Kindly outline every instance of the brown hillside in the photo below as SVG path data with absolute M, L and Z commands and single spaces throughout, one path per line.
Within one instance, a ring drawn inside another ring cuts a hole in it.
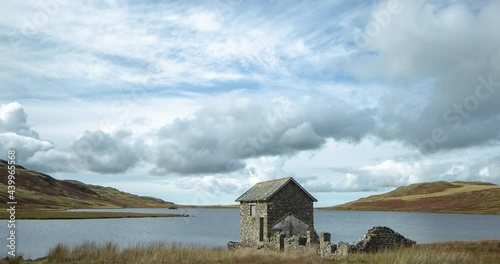
M 379 195 L 375 195 L 360 199 L 356 201 L 340 205 L 324 208 L 321 209 L 338 210 L 362 210 L 385 211 L 399 211 L 432 212 L 467 213 L 492 214 L 500 214 L 500 187 L 494 184 L 481 182 L 448 182 L 441 181 L 436 182 L 413 184 L 408 186 L 400 187 L 390 192 Z
M 173 203 L 167 202 L 156 198 L 139 196 L 123 192 L 113 188 L 85 184 L 81 182 L 72 180 L 58 180 L 48 175 L 34 171 L 28 170 L 21 166 L 16 166 L 16 174 L 15 185 L 16 189 L 15 196 L 19 208 L 42 209 L 62 209 L 85 208 L 112 208 L 135 207 L 175 207 Z M 8 175 L 7 164 L 5 160 L 0 160 L 0 175 Z M 9 194 L 5 191 L 0 192 L 0 202 L 4 204 L 7 202 Z M 0 177 L 0 188 L 7 191 L 7 177 Z

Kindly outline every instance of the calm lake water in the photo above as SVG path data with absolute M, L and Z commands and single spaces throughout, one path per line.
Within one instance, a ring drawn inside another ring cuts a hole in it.
M 47 255 L 49 249 L 60 243 L 71 245 L 78 245 L 85 241 L 94 241 L 98 243 L 103 243 L 111 241 L 122 247 L 159 242 L 198 246 L 221 246 L 225 248 L 227 241 L 239 241 L 239 209 L 180 209 L 176 210 L 162 209 L 117 209 L 104 211 L 130 212 L 179 213 L 189 213 L 192 217 L 186 218 L 156 218 L 73 220 L 17 220 L 17 253 L 30 258 L 36 258 Z M 358 240 L 373 226 L 387 226 L 418 243 L 458 240 L 500 239 L 500 215 L 476 215 L 419 213 L 330 211 L 321 211 L 315 210 L 315 227 L 318 232 L 326 231 L 332 233 L 332 241 L 336 243 L 340 241 L 353 242 Z M 7 221 L 1 220 L 0 227 L 2 237 L 6 238 L 7 226 Z M 6 241 L 2 247 L 2 255 L 7 256 Z M 100 210 L 84 210 L 88 211 L 102 211 Z

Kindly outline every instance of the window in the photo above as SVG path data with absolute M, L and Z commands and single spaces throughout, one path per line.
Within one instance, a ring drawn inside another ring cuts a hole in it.
M 256 214 L 256 212 L 255 205 L 250 205 L 250 216 L 255 216 Z

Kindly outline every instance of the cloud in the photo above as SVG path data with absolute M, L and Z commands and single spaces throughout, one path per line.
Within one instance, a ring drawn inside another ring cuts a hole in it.
M 208 104 L 190 117 L 177 120 L 161 128 L 158 132 L 152 145 L 144 148 L 153 149 L 155 154 L 153 160 L 157 167 L 155 172 L 161 174 L 170 173 L 188 174 L 229 172 L 245 168 L 245 159 L 269 156 L 291 156 L 302 150 L 318 149 L 324 144 L 326 138 L 356 142 L 369 132 L 374 124 L 367 109 L 343 109 L 343 103 L 339 101 L 306 98 L 279 98 L 259 101 L 245 95 L 240 92 L 227 94 L 215 99 L 215 102 Z
M 8 150 L 13 149 L 16 151 L 17 162 L 22 163 L 28 160 L 28 158 L 38 152 L 48 150 L 54 147 L 52 143 L 48 141 L 39 139 L 39 134 L 35 131 L 31 129 L 27 122 L 27 116 L 22 105 L 16 102 L 0 105 L 0 153 L 7 153 Z
M 445 172 L 439 176 L 444 180 L 450 180 L 473 181 L 481 181 L 495 183 L 500 183 L 500 155 L 496 155 L 492 156 L 486 155 L 483 157 L 474 159 L 467 162 L 458 162 L 454 164 Z
M 304 177 L 304 186 L 314 192 L 353 192 L 376 191 L 381 191 L 418 182 L 422 180 L 422 176 L 425 170 L 421 163 L 410 164 L 405 162 L 400 162 L 392 160 L 386 160 L 374 165 L 370 165 L 357 168 L 346 167 L 342 168 L 330 168 L 328 174 L 321 176 Z
M 16 162 L 20 164 L 24 164 L 28 159 L 36 153 L 41 151 L 45 151 L 50 149 L 54 147 L 53 144 L 48 141 L 41 140 L 34 138 L 20 135 L 10 132 L 5 133 L 0 133 L 0 153 L 4 153 L 3 159 L 5 159 L 7 151 L 12 149 L 16 151 Z
M 27 115 L 24 110 L 21 104 L 17 102 L 14 102 L 6 104 L 0 106 L 0 133 L 11 132 L 21 136 L 24 136 L 33 138 L 38 139 L 39 137 L 38 133 L 31 129 L 27 123 Z
M 49 149 L 47 150 L 34 152 L 33 156 L 26 160 L 26 161 L 23 165 L 27 168 L 42 172 L 49 173 L 56 172 L 61 173 L 71 173 L 78 172 L 82 169 L 81 167 L 81 161 L 72 152 L 53 149 Z
M 32 129 L 23 107 L 17 103 L 4 104 L 0 109 L 0 151 L 12 146 L 19 148 L 20 160 L 33 168 L 49 172 L 73 172 L 88 171 L 104 174 L 130 174 L 139 166 L 152 174 L 186 179 L 186 189 L 197 179 L 215 193 L 226 193 L 237 186 L 250 187 L 254 182 L 290 175 L 304 179 L 308 188 L 318 192 L 379 190 L 426 180 L 480 179 L 498 181 L 498 157 L 490 150 L 490 158 L 484 158 L 479 147 L 498 148 L 500 81 L 500 38 L 498 32 L 500 5 L 493 1 L 446 1 L 437 3 L 429 1 L 401 1 L 401 9 L 390 11 L 390 2 L 332 1 L 304 2 L 291 5 L 281 1 L 268 1 L 257 4 L 244 1 L 212 1 L 195 4 L 180 1 L 128 3 L 64 2 L 57 11 L 49 11 L 37 4 L 18 1 L 6 3 L 6 10 L 13 10 L 0 18 L 0 49 L 8 51 L 1 53 L 0 91 L 4 100 L 21 102 L 37 120 Z M 314 165 L 304 158 L 300 174 L 284 170 L 284 164 L 303 153 L 312 156 L 326 148 L 331 149 Z M 364 152 L 363 138 L 374 144 L 395 144 L 404 153 L 420 150 L 418 157 L 412 160 L 398 159 L 391 147 Z M 34 14 L 50 13 L 49 20 L 29 35 L 25 32 Z M 365 46 L 355 42 L 358 33 L 374 30 Z M 316 174 L 316 167 L 332 166 L 332 160 L 344 168 L 334 168 L 323 174 Z M 477 159 L 471 162 L 457 150 L 466 151 Z M 64 126 L 46 121 L 47 113 Z M 328 142 L 341 142 L 344 147 L 328 146 Z M 58 140 L 59 146 L 40 137 Z M 116 102 L 121 97 L 127 98 L 126 104 Z M 108 123 L 109 127 L 91 127 Z M 181 106 L 184 99 L 190 104 Z
M 500 128 L 499 122 L 500 78 L 500 37 L 496 33 L 500 20 L 495 14 L 500 12 L 500 5 L 492 1 L 479 5 L 469 2 L 436 3 L 425 1 L 401 1 L 402 5 L 400 13 L 390 15 L 390 21 L 381 22 L 377 15 L 383 12 L 388 2 L 382 2 L 372 10 L 372 19 L 367 22 L 366 27 L 378 27 L 377 34 L 373 34 L 366 46 L 358 50 L 357 54 L 347 66 L 348 71 L 363 80 L 376 80 L 386 84 L 386 95 L 382 96 L 378 105 L 380 112 L 377 135 L 385 140 L 399 140 L 419 149 L 424 153 L 431 153 L 444 149 L 463 148 L 476 145 L 486 144 L 495 139 Z
M 293 85 L 295 77 L 305 75 L 314 78 L 329 76 L 323 70 L 345 50 L 342 38 L 333 33 L 344 34 L 340 29 L 350 23 L 352 16 L 340 13 L 346 9 L 337 2 L 303 3 L 291 6 L 282 2 L 271 1 L 258 5 L 247 2 L 228 4 L 223 1 L 211 1 L 195 4 L 175 1 L 167 3 L 149 2 L 122 4 L 85 2 L 68 2 L 48 1 L 57 4 L 48 9 L 41 3 L 9 3 L 7 8 L 17 15 L 7 15 L 0 18 L 1 35 L 0 48 L 15 51 L 1 54 L 4 65 L 0 67 L 9 76 L 19 76 L 19 72 L 30 75 L 33 81 L 26 81 L 21 78 L 3 78 L 10 85 L 23 88 L 27 95 L 38 97 L 92 96 L 103 87 L 110 90 L 130 89 L 138 85 L 184 90 L 195 89 L 200 86 L 218 88 L 220 83 L 233 82 L 251 82 L 266 83 L 277 80 Z M 66 89 L 64 87 L 81 85 L 81 81 L 85 81 L 85 89 Z M 48 17 L 46 23 L 37 23 L 33 17 Z M 19 95 L 12 91 L 5 91 L 11 100 Z M 40 89 L 50 83 L 50 89 Z M 31 34 L 26 34 L 27 28 L 31 29 Z
M 193 177 L 182 177 L 178 178 L 174 181 L 170 181 L 166 180 L 164 183 L 172 184 L 178 188 L 190 190 L 194 189 L 199 192 L 206 192 L 217 195 L 224 194 L 232 194 L 236 195 L 246 190 L 243 188 L 245 180 L 224 176 L 219 176 L 207 175 L 209 176 Z
M 111 133 L 107 133 L 101 130 L 91 131 L 87 131 L 72 142 L 71 149 L 76 155 L 82 167 L 90 171 L 106 174 L 115 174 L 124 172 L 134 167 L 139 160 L 138 152 L 135 148 L 133 143 L 127 141 L 131 135 L 130 131 L 121 129 Z
M 24 110 L 23 106 L 16 102 L 0 105 L 0 152 L 5 153 L 10 149 L 16 150 L 16 156 L 17 162 L 33 169 L 45 172 L 64 172 L 91 171 L 106 174 L 114 174 L 127 171 L 135 166 L 140 160 L 142 151 L 135 146 L 136 142 L 132 137 L 132 133 L 128 130 L 122 128 L 118 128 L 110 132 L 105 132 L 101 130 L 90 131 L 86 131 L 71 142 L 70 147 L 56 146 L 50 141 L 39 139 L 39 134 L 35 131 L 31 129 L 27 122 L 28 116 Z
M 291 128 L 287 130 L 281 135 L 279 143 L 282 145 L 285 145 L 298 150 L 302 150 L 315 149 L 321 146 L 325 143 L 325 139 L 316 134 L 310 123 L 303 123 L 295 128 Z
M 237 91 L 215 97 L 190 116 L 176 119 L 157 130 L 148 131 L 134 136 L 130 130 L 117 127 L 112 131 L 95 130 L 86 131 L 71 142 L 69 148 L 59 146 L 55 150 L 53 144 L 32 139 L 33 143 L 40 143 L 24 151 L 30 154 L 26 156 L 27 165 L 46 171 L 72 171 L 85 170 L 106 174 L 113 174 L 127 172 L 142 161 L 154 164 L 153 173 L 159 175 L 175 174 L 184 175 L 227 173 L 244 169 L 253 170 L 251 166 L 247 167 L 248 159 L 265 157 L 292 156 L 301 151 L 321 148 L 329 137 L 340 141 L 357 142 L 370 131 L 374 124 L 367 109 L 355 109 L 343 110 L 346 104 L 332 98 L 328 100 L 305 97 L 281 97 L 265 100 L 256 100 L 251 94 L 244 91 Z M 11 120 L 13 115 L 23 125 L 19 126 L 10 121 L 9 128 L 17 127 L 19 131 L 31 131 L 25 123 L 26 115 L 20 106 L 6 112 Z M 5 139 L 22 146 L 19 136 L 15 141 L 9 137 Z

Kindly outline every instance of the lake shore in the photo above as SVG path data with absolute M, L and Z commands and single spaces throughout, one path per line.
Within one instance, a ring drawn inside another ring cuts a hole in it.
M 459 241 L 425 244 L 421 244 L 408 248 L 403 248 L 375 253 L 360 253 L 347 255 L 342 257 L 322 258 L 312 251 L 299 252 L 283 252 L 249 249 L 229 250 L 222 248 L 183 247 L 178 245 L 165 245 L 160 243 L 149 245 L 138 245 L 134 247 L 121 249 L 116 245 L 111 243 L 101 244 L 87 243 L 74 247 L 59 245 L 51 249 L 47 256 L 36 260 L 4 259 L 0 263 L 126 263 L 133 259 L 135 263 L 275 263 L 377 263 L 500 263 L 500 240 L 484 240 L 475 242 Z
M 175 205 L 179 208 L 186 208 L 203 209 L 205 208 L 210 209 L 235 209 L 240 208 L 240 205 L 238 204 L 234 204 L 232 205 Z
M 369 211 L 378 212 L 402 212 L 425 213 L 431 213 L 454 214 L 463 214 L 486 215 L 500 215 L 500 212 L 488 212 L 469 210 L 471 211 L 448 210 L 442 210 L 428 211 L 416 208 L 414 209 L 408 209 L 404 210 L 400 209 L 381 208 L 371 207 L 367 208 L 357 207 L 350 207 L 341 205 L 343 206 L 321 207 L 314 208 L 315 210 L 326 211 L 350 211 L 371 212 Z
M 91 212 L 69 211 L 62 211 L 40 210 L 18 210 L 16 213 L 16 220 L 54 220 L 59 219 L 63 220 L 78 219 L 95 219 L 118 218 L 127 218 L 168 217 L 187 217 L 190 215 L 184 214 L 174 214 L 152 213 L 145 213 L 123 212 Z M 3 210 L 0 214 L 0 219 L 4 220 L 9 219 L 9 212 Z

